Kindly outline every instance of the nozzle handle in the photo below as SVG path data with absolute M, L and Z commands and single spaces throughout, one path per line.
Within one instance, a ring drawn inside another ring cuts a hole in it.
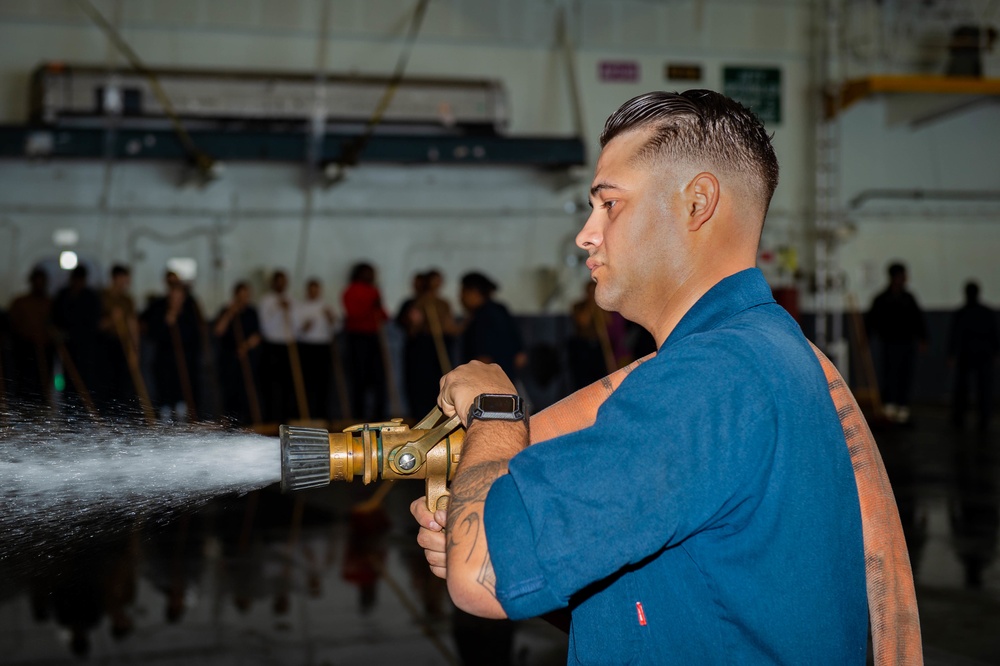
M 426 505 L 429 511 L 434 512 L 438 510 L 447 510 L 450 502 L 450 492 L 447 488 L 445 478 L 438 474 L 433 475 L 428 475 L 426 479 L 426 494 L 425 499 Z
M 414 472 L 424 464 L 428 452 L 449 434 L 461 425 L 461 419 L 456 415 L 431 428 L 431 426 L 444 415 L 436 406 L 417 426 L 430 428 L 418 439 L 408 443 L 396 451 L 390 461 L 396 473 L 407 474 Z M 414 456 L 414 464 L 404 469 L 396 463 L 406 454 Z

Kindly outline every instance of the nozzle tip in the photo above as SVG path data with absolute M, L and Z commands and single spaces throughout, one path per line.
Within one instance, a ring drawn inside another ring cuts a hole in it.
M 320 429 L 281 425 L 279 431 L 281 454 L 281 474 L 280 487 L 282 492 L 292 491 L 325 486 L 330 483 L 330 452 L 329 435 L 327 431 Z

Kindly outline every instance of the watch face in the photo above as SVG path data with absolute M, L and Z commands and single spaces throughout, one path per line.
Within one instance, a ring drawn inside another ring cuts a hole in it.
M 479 406 L 481 410 L 485 412 L 508 413 L 513 413 L 516 408 L 514 397 L 507 395 L 482 395 L 479 400 Z

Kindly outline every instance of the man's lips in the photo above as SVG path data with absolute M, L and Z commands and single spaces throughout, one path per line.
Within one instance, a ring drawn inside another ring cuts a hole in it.
M 597 268 L 603 265 L 603 263 L 599 261 L 592 257 L 586 261 L 586 265 L 588 269 L 592 272 Z

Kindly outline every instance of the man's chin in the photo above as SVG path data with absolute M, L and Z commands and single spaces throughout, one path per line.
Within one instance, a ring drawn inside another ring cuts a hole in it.
M 595 302 L 601 309 L 610 312 L 617 312 L 619 308 L 619 300 L 611 289 L 605 284 L 602 289 L 602 283 L 598 282 L 595 291 Z

